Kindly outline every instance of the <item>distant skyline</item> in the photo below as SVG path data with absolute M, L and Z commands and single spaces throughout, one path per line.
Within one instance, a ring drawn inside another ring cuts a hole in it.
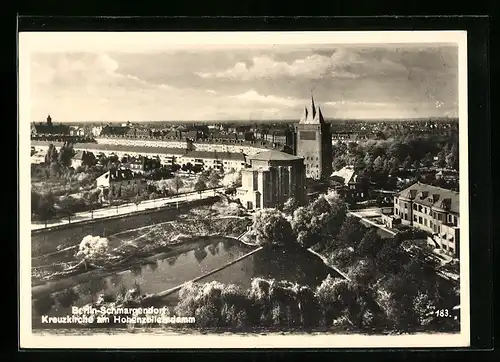
M 119 51 L 115 49 L 59 49 L 31 52 L 30 73 L 31 120 L 39 122 L 44 121 L 49 113 L 55 122 L 110 122 L 235 120 L 254 121 L 267 120 L 300 119 L 304 108 L 310 101 L 312 90 L 316 104 L 320 106 L 326 119 L 388 119 L 442 117 L 458 117 L 458 46 L 451 44 L 364 45 L 288 45 L 233 47 L 187 46 L 177 49 L 135 50 L 132 42 L 129 49 Z

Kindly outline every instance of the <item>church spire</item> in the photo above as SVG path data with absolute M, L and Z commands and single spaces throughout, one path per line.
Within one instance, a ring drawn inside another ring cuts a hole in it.
M 311 105 L 312 115 L 312 119 L 314 119 L 316 115 L 316 111 L 313 95 L 312 89 L 311 91 Z

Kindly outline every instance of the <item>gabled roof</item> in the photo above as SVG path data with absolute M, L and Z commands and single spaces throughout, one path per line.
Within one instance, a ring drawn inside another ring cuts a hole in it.
M 437 208 L 453 212 L 458 214 L 460 213 L 459 200 L 459 192 L 454 191 L 418 182 L 396 194 L 396 196 L 412 200 L 414 202 L 425 206 Z
M 342 179 L 345 185 L 349 184 L 349 182 L 354 182 L 356 177 L 354 169 L 352 166 L 346 166 L 341 169 L 337 171 L 334 171 L 330 176 L 330 178 L 336 179 L 338 178 Z

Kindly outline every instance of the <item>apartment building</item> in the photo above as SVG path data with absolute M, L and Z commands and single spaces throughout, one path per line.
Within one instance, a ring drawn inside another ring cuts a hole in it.
M 458 257 L 459 253 L 459 238 L 460 220 L 459 193 L 454 191 L 417 182 L 411 186 L 394 195 L 394 217 L 401 220 L 401 224 L 411 226 L 426 231 L 430 234 L 433 242 L 451 256 Z

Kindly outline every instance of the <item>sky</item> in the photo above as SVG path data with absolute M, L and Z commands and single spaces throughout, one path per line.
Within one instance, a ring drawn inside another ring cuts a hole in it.
M 390 119 L 458 116 L 458 46 L 452 44 L 434 45 L 411 44 L 399 45 L 313 44 L 289 45 L 281 44 L 262 46 L 256 45 L 215 47 L 192 44 L 175 49 L 166 47 L 146 51 L 132 44 L 125 50 L 114 47 L 60 49 L 52 47 L 32 52 L 30 58 L 30 85 L 31 117 L 32 121 L 44 121 L 49 113 L 55 122 L 140 121 L 195 120 L 261 120 L 300 119 L 305 105 L 310 103 L 311 92 L 326 119 Z

